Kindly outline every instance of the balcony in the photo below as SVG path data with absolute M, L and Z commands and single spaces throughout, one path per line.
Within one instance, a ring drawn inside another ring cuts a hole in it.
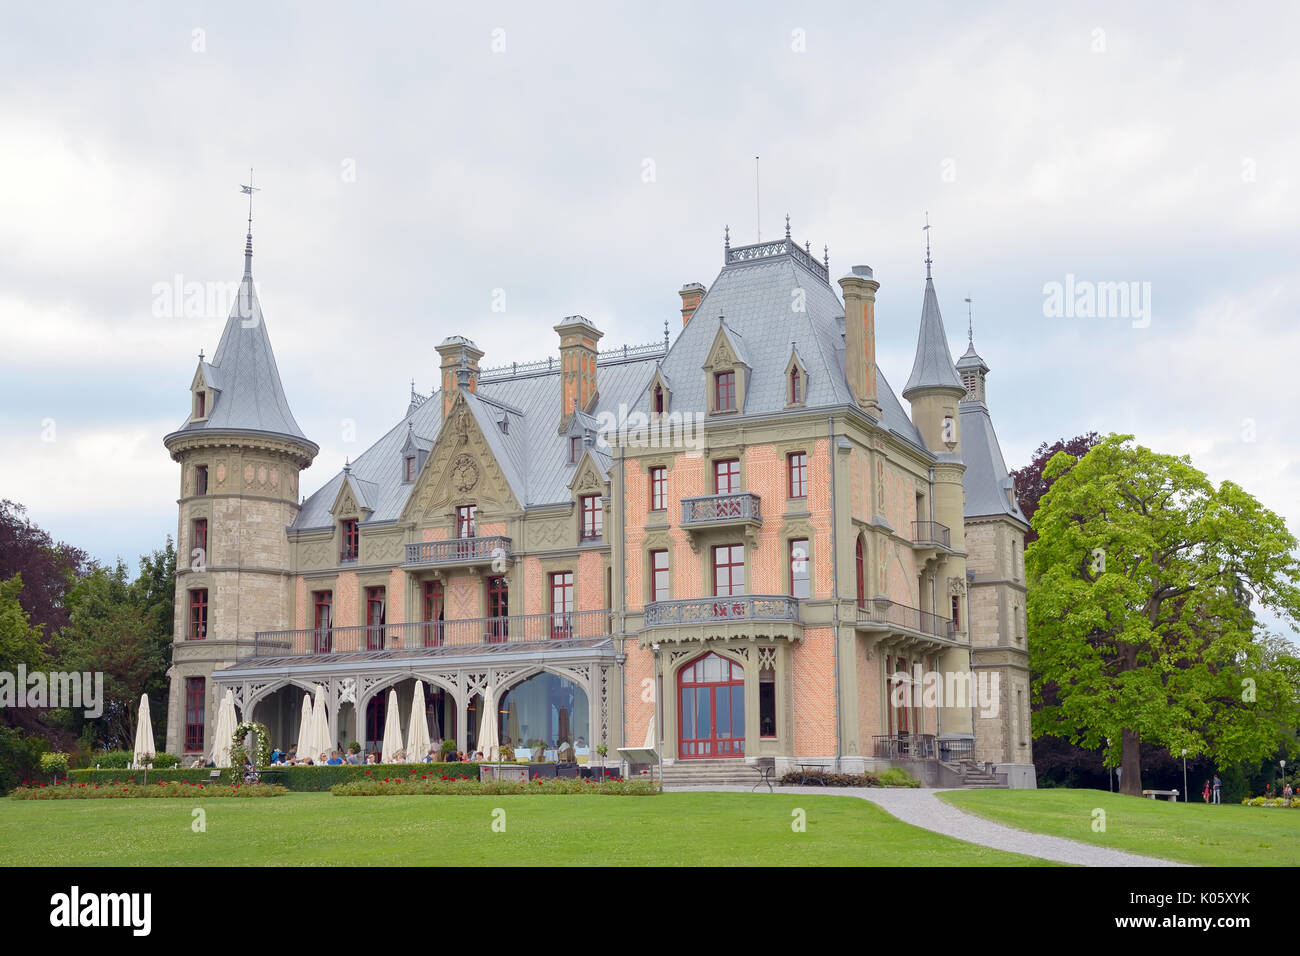
M 950 549 L 950 529 L 941 523 L 933 521 L 913 521 L 912 526 L 912 540 L 914 544 L 924 547 Z
M 760 496 L 751 493 L 742 492 L 686 498 L 682 499 L 681 527 L 687 531 L 689 543 L 697 551 L 696 532 L 714 528 L 739 528 L 748 536 L 755 536 L 762 523 Z
M 489 566 L 501 562 L 502 569 L 513 561 L 512 539 L 502 536 L 485 536 L 481 537 L 456 538 L 440 541 L 406 543 L 406 566 L 463 567 L 476 567 Z
M 952 621 L 929 612 L 899 604 L 885 599 L 873 599 L 859 605 L 857 626 L 860 630 L 901 633 L 902 635 L 931 639 L 922 643 L 953 645 L 957 644 L 957 632 Z
M 442 647 L 472 647 L 480 645 L 607 637 L 612 629 L 611 612 L 607 609 L 381 625 L 298 629 L 256 633 L 254 655 L 260 657 L 293 657 L 353 653 L 370 651 L 413 652 Z
M 802 629 L 798 599 L 785 595 L 734 595 L 705 598 L 653 602 L 645 605 L 643 629 L 675 628 L 676 634 L 656 632 L 652 640 L 698 640 L 713 637 L 742 636 L 772 636 L 795 640 L 802 639 Z M 643 634 L 643 643 L 651 639 Z

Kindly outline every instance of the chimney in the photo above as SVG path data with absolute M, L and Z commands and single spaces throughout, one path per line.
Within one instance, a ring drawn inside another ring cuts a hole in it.
M 850 274 L 839 279 L 845 306 L 846 376 L 851 389 L 861 408 L 875 418 L 880 418 L 882 413 L 877 399 L 876 384 L 876 357 L 874 327 L 875 294 L 880 287 L 868 265 L 853 266 Z
M 706 291 L 702 284 L 694 282 L 683 286 L 679 293 L 682 300 L 682 312 L 683 327 L 687 324 L 700 303 Z
M 565 318 L 553 328 L 560 335 L 561 411 L 559 431 L 563 432 L 568 426 L 573 410 L 585 411 L 597 394 L 597 346 L 603 334 L 587 319 L 579 314 Z
M 450 336 L 435 348 L 440 357 L 440 379 L 442 394 L 442 413 L 445 421 L 458 390 L 462 388 L 470 392 L 476 392 L 480 368 L 478 363 L 485 353 L 470 340 L 462 336 Z

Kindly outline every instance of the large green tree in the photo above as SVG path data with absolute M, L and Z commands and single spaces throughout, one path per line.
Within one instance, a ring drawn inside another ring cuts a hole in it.
M 1088 748 L 1105 748 L 1107 765 L 1120 764 L 1122 792 L 1137 794 L 1142 790 L 1140 740 L 1230 763 L 1273 754 L 1280 739 L 1293 736 L 1299 716 L 1294 672 L 1280 666 L 1256 629 L 1251 600 L 1294 622 L 1300 618 L 1300 564 L 1292 554 L 1298 544 L 1281 519 L 1231 481 L 1215 486 L 1185 458 L 1159 454 L 1132 443 L 1132 436 L 1110 435 L 1078 459 L 1061 451 L 1042 472 L 1049 486 L 1032 519 L 1038 538 L 1026 551 L 1031 664 L 1038 707 L 1033 719 L 1036 735 L 1061 736 Z

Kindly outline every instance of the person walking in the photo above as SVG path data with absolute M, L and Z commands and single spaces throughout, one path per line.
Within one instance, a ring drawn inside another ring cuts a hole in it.
M 1209 804 L 1211 796 L 1211 782 L 1207 779 L 1205 782 L 1202 796 L 1205 803 Z
M 1216 773 L 1213 778 L 1213 804 L 1221 804 L 1221 791 L 1222 785 L 1220 777 Z

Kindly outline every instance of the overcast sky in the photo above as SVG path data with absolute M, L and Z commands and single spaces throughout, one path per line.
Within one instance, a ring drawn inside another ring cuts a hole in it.
M 456 332 L 476 339 L 489 366 L 554 354 L 559 318 L 584 313 L 606 333 L 603 346 L 652 342 L 680 323 L 678 288 L 717 276 L 726 223 L 736 244 L 781 234 L 788 211 L 796 240 L 829 249 L 833 277 L 866 262 L 878 278 L 878 361 L 897 390 L 909 374 L 922 298 L 925 211 L 931 216 L 935 280 L 955 358 L 966 348 L 966 296 L 973 298 L 976 347 L 991 367 L 989 400 L 1009 467 L 1024 464 L 1038 443 L 1091 430 L 1126 432 L 1158 451 L 1186 454 L 1215 481 L 1234 479 L 1300 531 L 1300 460 L 1294 378 L 1300 350 L 1295 263 L 1300 260 L 1300 60 L 1293 49 L 1300 19 L 1292 3 L 1223 6 L 1208 14 L 1182 4 L 926 4 L 538 4 L 225 4 L 8 4 L 0 43 L 0 494 L 28 505 L 33 521 L 102 560 L 136 559 L 175 532 L 178 471 L 160 440 L 184 420 L 198 350 L 213 354 L 228 309 L 159 311 L 159 285 L 234 283 L 241 274 L 246 208 L 239 186 L 255 166 L 255 274 L 285 389 L 298 422 L 322 452 L 301 483 L 308 494 L 404 415 L 412 377 L 424 393 L 435 383 L 436 343 Z M 1079 282 L 1138 283 L 1127 315 L 1053 315 L 1044 287 Z M 761 221 L 756 212 L 754 155 L 761 158 Z

